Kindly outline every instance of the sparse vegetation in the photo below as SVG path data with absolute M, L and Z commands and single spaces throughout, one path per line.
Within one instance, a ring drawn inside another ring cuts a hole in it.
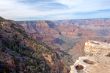
M 19 25 L 12 23 L 11 22 L 12 21 L 9 21 L 7 22 L 11 24 L 10 25 L 4 24 L 3 27 L 0 28 L 0 54 L 1 52 L 0 61 L 0 72 L 3 73 L 52 73 L 53 68 L 52 69 L 52 65 L 48 62 L 49 61 L 45 59 L 42 54 L 45 54 L 52 55 L 52 59 L 55 57 L 56 59 L 52 60 L 54 64 L 59 68 L 54 69 L 56 70 L 56 72 L 53 72 L 54 73 L 58 73 L 56 69 L 60 69 L 58 65 L 59 63 L 60 65 L 60 59 L 57 59 L 57 57 L 55 52 L 49 47 L 45 44 L 44 43 L 33 40 L 32 38 L 28 36 L 24 30 L 22 30 L 22 29 Z M 66 68 L 62 66 L 63 67 L 59 66 L 62 68 L 61 71 L 59 70 L 58 71 L 60 71 L 60 73 L 64 73 L 62 69 L 66 69 Z M 4 66 L 7 66 L 8 70 L 8 72 L 5 71 L 7 70 Z M 9 62 L 6 60 L 4 60 L 10 58 L 8 57 L 12 57 L 8 60 L 11 62 Z M 9 31 L 10 31 L 10 33 L 6 32 Z M 5 65 L 2 66 L 2 64 L 3 64 Z M 0 24 L 1 26 L 1 22 Z M 7 28 L 7 31 L 6 30 Z

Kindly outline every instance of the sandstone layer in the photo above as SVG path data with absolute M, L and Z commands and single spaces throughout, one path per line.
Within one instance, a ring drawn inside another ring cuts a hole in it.
M 110 73 L 110 44 L 108 43 L 95 41 L 89 40 L 91 41 L 87 41 L 85 44 L 84 52 L 85 50 L 85 56 L 81 57 L 80 56 L 78 60 L 75 61 L 77 62 L 73 63 L 75 64 L 71 66 L 71 70 L 70 73 Z

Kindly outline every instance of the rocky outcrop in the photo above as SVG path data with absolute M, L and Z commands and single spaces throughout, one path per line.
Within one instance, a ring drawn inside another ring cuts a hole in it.
M 79 57 L 79 59 L 74 63 L 75 64 L 71 66 L 71 70 L 70 73 L 110 73 L 110 44 L 103 42 L 93 41 L 91 40 L 87 42 L 86 41 L 84 50 L 85 52 L 85 56 L 81 57 Z

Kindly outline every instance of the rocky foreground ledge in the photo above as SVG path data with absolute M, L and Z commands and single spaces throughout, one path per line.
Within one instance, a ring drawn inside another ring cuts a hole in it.
M 85 44 L 85 49 L 84 47 L 85 55 L 86 56 L 80 57 L 79 58 L 74 64 L 74 65 L 71 66 L 71 70 L 70 73 L 110 73 L 110 44 L 103 42 L 94 41 L 90 40 L 91 41 L 87 41 Z

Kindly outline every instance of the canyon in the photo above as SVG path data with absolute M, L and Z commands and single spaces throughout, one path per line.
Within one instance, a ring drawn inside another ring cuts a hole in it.
M 84 55 L 84 45 L 87 40 L 93 40 L 105 42 L 105 41 L 109 43 L 110 41 L 110 19 L 76 19 L 72 20 L 60 20 L 52 21 L 46 20 L 30 21 L 18 21 L 17 23 L 24 27 L 24 28 L 28 34 L 28 35 L 32 37 L 36 40 L 38 40 L 44 42 L 55 50 L 60 54 L 61 58 L 64 58 L 64 60 L 68 60 L 67 57 L 72 58 L 71 62 L 70 64 L 74 62 L 75 62 L 76 59 L 80 56 Z
M 97 57 L 97 54 L 102 54 L 110 52 L 108 51 L 110 50 L 106 51 L 104 48 L 108 48 L 104 46 L 109 46 L 108 43 L 110 43 L 110 19 L 83 19 L 67 20 L 63 20 L 51 21 L 47 20 L 27 21 L 16 21 L 5 19 L 1 17 L 0 18 L 0 65 L 0 72 L 2 73 L 6 72 L 4 73 L 28 73 L 26 72 L 33 73 L 70 73 L 78 73 L 75 67 L 79 69 L 86 69 L 85 65 L 85 63 L 83 68 L 82 64 L 82 60 L 83 60 L 88 63 L 90 64 L 94 64 L 94 60 L 96 62 L 99 60 L 96 60 L 97 58 L 93 56 L 95 54 Z M 102 66 L 108 70 L 108 73 L 109 73 L 108 67 L 110 66 L 108 65 L 107 64 L 107 68 L 106 68 L 102 60 L 98 65 L 101 63 L 103 63 L 104 65 L 101 65 Z M 100 48 L 104 49 L 100 52 L 96 52 L 100 50 L 96 48 Z M 100 56 L 102 56 L 103 55 L 98 55 L 99 58 L 102 59 Z M 110 61 L 106 61 L 106 63 L 109 64 L 109 62 Z M 79 61 L 80 60 L 81 60 L 81 64 L 79 67 L 80 62 Z M 94 41 L 87 41 L 89 40 L 96 40 Z M 105 61 L 106 59 L 106 57 L 104 57 Z M 83 71 L 85 72 L 83 73 L 89 73 L 87 72 Z M 95 47 L 93 46 L 95 43 Z M 81 56 L 83 56 L 84 57 L 79 57 Z M 78 70 L 79 72 L 80 73 L 80 70 Z M 109 54 L 106 55 L 109 56 Z M 87 67 L 89 67 L 88 64 Z M 90 67 L 91 69 L 93 68 L 91 67 Z M 101 42 L 96 42 L 99 41 Z M 101 47 L 99 46 L 102 45 Z M 92 49 L 90 48 L 93 47 Z M 77 59 L 79 58 L 79 60 L 78 60 Z M 95 73 L 95 68 L 94 71 Z M 94 72 L 89 72 L 92 73 Z

